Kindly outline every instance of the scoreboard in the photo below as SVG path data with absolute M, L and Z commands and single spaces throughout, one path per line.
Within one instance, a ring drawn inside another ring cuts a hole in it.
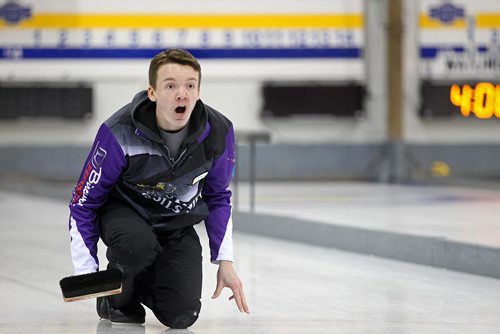
M 492 0 L 478 0 L 474 1 L 456 0 L 447 1 L 429 0 L 421 0 L 420 4 L 419 29 L 421 96 L 421 104 L 420 113 L 422 117 L 456 116 L 460 117 L 485 119 L 500 118 L 500 1 Z

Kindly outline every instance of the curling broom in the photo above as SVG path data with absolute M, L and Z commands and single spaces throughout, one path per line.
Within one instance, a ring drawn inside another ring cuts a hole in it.
M 118 294 L 122 292 L 122 272 L 118 269 L 115 268 L 93 273 L 72 276 L 66 277 L 60 280 L 60 285 L 65 303 L 69 302 L 92 298 L 100 297 Z

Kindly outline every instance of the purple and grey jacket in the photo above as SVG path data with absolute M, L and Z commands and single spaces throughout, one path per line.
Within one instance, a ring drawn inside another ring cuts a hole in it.
M 69 205 L 70 211 L 69 227 L 71 239 L 71 252 L 76 275 L 98 271 L 97 243 L 99 239 L 98 210 L 107 200 L 117 200 L 131 207 L 155 229 L 168 231 L 194 225 L 204 220 L 209 240 L 211 261 L 215 263 L 221 260 L 233 260 L 231 204 L 231 193 L 228 188 L 235 164 L 235 141 L 232 123 L 219 112 L 198 101 L 192 113 L 187 137 L 181 145 L 177 160 L 171 159 L 169 153 L 160 136 L 155 117 L 155 103 L 149 100 L 145 90 L 135 96 L 131 102 L 119 110 L 101 125 L 86 161 Z

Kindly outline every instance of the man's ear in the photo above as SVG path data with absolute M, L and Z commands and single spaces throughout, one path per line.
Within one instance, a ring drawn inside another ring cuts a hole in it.
M 150 100 L 150 101 L 155 102 L 156 102 L 156 98 L 154 90 L 150 85 L 148 88 L 147 94 L 148 92 L 148 96 Z

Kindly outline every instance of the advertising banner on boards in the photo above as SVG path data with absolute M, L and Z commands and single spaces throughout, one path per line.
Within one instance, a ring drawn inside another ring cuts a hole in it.
M 363 57 L 364 35 L 363 0 L 297 0 L 293 1 L 235 0 L 194 0 L 190 1 L 170 0 L 121 1 L 71 0 L 64 1 L 0 0 L 0 59 L 9 60 L 48 59 L 149 59 L 160 50 L 177 47 L 188 49 L 199 58 L 222 59 L 324 59 L 354 67 L 360 79 L 363 75 Z
M 490 79 L 497 79 L 500 75 L 500 1 L 494 0 L 477 0 L 473 1 L 459 0 L 448 1 L 432 0 L 421 0 L 420 4 L 419 25 L 419 34 L 421 69 L 421 78 L 426 79 L 475 79 L 481 80 Z

